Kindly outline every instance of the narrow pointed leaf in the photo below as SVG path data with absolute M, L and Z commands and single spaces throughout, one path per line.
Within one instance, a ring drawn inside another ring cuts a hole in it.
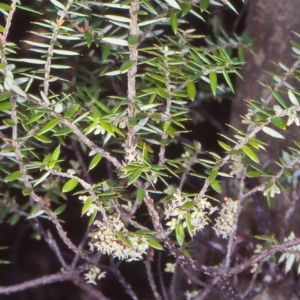
M 182 246 L 184 242 L 185 237 L 183 225 L 181 224 L 177 224 L 175 230 L 176 238 L 179 245 Z
M 293 92 L 289 89 L 288 91 L 288 95 L 290 100 L 292 103 L 293 104 L 296 106 L 300 105 L 299 104 L 298 100 Z
M 211 89 L 214 95 L 216 95 L 217 87 L 217 74 L 215 72 L 211 72 L 209 75 Z
M 22 172 L 20 171 L 16 171 L 12 173 L 4 178 L 4 182 L 10 182 L 18 179 L 22 177 Z
M 196 88 L 194 82 L 190 81 L 191 82 L 187 83 L 186 87 L 187 93 L 189 97 L 192 101 L 195 99 L 196 93 Z
M 231 89 L 234 94 L 234 90 L 233 85 L 229 76 L 226 70 L 224 68 L 222 71 L 225 79 L 227 83 Z
M 170 13 L 170 20 L 172 29 L 175 35 L 176 33 L 177 35 L 178 25 L 177 15 L 176 13 L 173 9 Z
M 246 145 L 245 144 L 242 148 L 243 152 L 252 160 L 257 163 L 259 163 L 259 160 L 257 156 L 253 150 L 249 147 Z
M 273 129 L 265 126 L 262 130 L 267 134 L 275 138 L 285 139 L 285 137 L 281 134 Z
M 175 0 L 166 0 L 164 1 L 172 7 L 176 9 L 181 10 L 180 6 L 178 4 Z
M 91 170 L 95 167 L 97 166 L 100 161 L 102 157 L 102 155 L 98 153 L 98 154 L 95 155 L 89 165 L 88 169 Z
M 144 199 L 145 192 L 143 188 L 137 188 L 136 197 L 136 199 L 138 203 L 139 204 L 141 205 L 143 203 Z
M 201 12 L 206 11 L 207 7 L 208 9 L 209 4 L 209 0 L 201 0 L 200 5 Z
M 146 240 L 147 244 L 152 247 L 159 250 L 163 250 L 163 246 L 155 239 L 152 237 L 148 237 Z
M 62 189 L 63 194 L 64 193 L 72 191 L 78 184 L 78 180 L 74 178 L 73 178 L 69 180 L 64 184 L 64 185 Z

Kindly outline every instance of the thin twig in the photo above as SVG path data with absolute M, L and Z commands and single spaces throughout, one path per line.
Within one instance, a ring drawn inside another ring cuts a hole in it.
M 162 272 L 163 268 L 162 269 L 162 264 L 161 260 L 162 256 L 162 252 L 160 250 L 158 253 L 157 266 L 159 281 L 161 290 L 163 295 L 163 299 L 165 300 L 169 300 L 168 294 L 166 289 Z
M 151 250 L 148 250 L 145 263 L 146 267 L 146 271 L 148 278 L 149 284 L 153 293 L 155 299 L 158 300 L 162 300 L 161 296 L 158 291 L 157 288 L 154 278 L 153 273 L 151 269 L 152 253 L 153 249 L 149 249 Z
M 186 167 L 184 172 L 181 177 L 179 186 L 178 188 L 180 192 L 186 179 L 187 175 L 190 171 L 198 156 L 201 151 L 201 147 L 200 147 L 198 148 L 197 148 L 194 154 L 189 161 Z
M 69 0 L 67 4 L 65 5 L 63 10 L 61 11 L 60 18 L 56 19 L 55 24 L 55 25 L 49 45 L 47 53 L 47 58 L 45 66 L 44 85 L 44 93 L 47 97 L 48 96 L 49 88 L 49 81 L 50 77 L 51 65 L 52 60 L 54 51 L 54 46 L 57 40 L 57 37 L 59 33 L 60 27 L 63 25 L 64 21 L 69 9 L 73 3 L 74 0 Z
M 218 277 L 214 277 L 210 285 L 207 285 L 205 289 L 203 290 L 199 296 L 194 299 L 195 300 L 202 300 L 206 299 L 206 298 L 212 290 L 215 285 L 220 281 L 220 277 L 216 276 Z
M 234 215 L 234 222 L 232 228 L 232 230 L 230 234 L 227 248 L 227 252 L 225 260 L 224 271 L 226 272 L 230 265 L 231 257 L 234 247 L 233 247 L 237 229 L 237 226 L 240 214 L 242 209 L 243 195 L 244 190 L 245 186 L 245 178 L 246 174 L 245 169 L 240 179 L 240 183 L 238 199 L 238 205 L 236 211 Z
M 285 242 L 284 243 L 273 246 L 262 252 L 258 254 L 254 255 L 250 258 L 242 263 L 236 266 L 229 269 L 226 273 L 222 274 L 223 276 L 230 277 L 234 275 L 238 274 L 242 272 L 252 265 L 259 262 L 265 258 L 274 254 L 278 252 L 285 251 L 287 248 L 298 245 L 300 244 L 300 238 L 298 238 L 293 240 Z
M 116 264 L 113 259 L 114 258 L 110 257 L 110 265 L 111 265 L 110 269 L 118 279 L 118 283 L 119 281 L 125 289 L 126 293 L 134 300 L 138 300 L 138 298 L 131 285 L 129 284 L 121 273 L 119 269 L 119 264 Z
M 10 294 L 23 291 L 31 288 L 35 288 L 39 286 L 63 281 L 70 280 L 72 279 L 73 275 L 69 273 L 64 273 L 60 272 L 58 273 L 44 276 L 37 279 L 30 280 L 19 284 L 15 284 L 10 286 L 4 287 L 0 287 L 0 294 Z
M 177 298 L 177 294 L 176 287 L 178 271 L 179 265 L 177 260 L 175 263 L 175 267 L 171 282 L 170 287 L 170 292 L 171 298 L 172 300 L 176 300 Z
M 63 268 L 68 271 L 69 267 L 65 261 L 62 255 L 61 251 L 58 246 L 50 231 L 48 230 L 45 235 L 46 235 L 45 238 L 49 246 L 55 254 Z
M 134 118 L 136 114 L 135 108 L 134 107 L 136 95 L 136 79 L 138 56 L 138 48 L 136 44 L 135 45 L 129 46 L 130 60 L 134 61 L 133 66 L 129 69 L 127 79 L 128 80 L 127 85 L 127 97 L 130 102 L 128 105 L 128 118 Z M 129 13 L 131 21 L 130 26 L 130 36 L 138 37 L 139 33 L 138 20 L 138 16 L 137 12 L 139 11 L 139 0 L 133 0 L 131 3 Z M 134 142 L 135 139 L 134 126 L 131 126 L 128 121 L 127 130 L 127 135 L 125 143 L 126 145 L 126 158 L 130 163 L 130 159 L 131 153 L 135 151 Z

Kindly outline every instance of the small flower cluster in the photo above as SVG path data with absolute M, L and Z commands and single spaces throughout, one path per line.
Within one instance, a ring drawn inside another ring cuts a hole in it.
M 140 235 L 135 235 L 129 232 L 125 227 L 123 222 L 118 218 L 120 217 L 111 216 L 108 223 L 103 222 L 98 220 L 93 223 L 98 227 L 98 230 L 92 233 L 91 234 L 91 241 L 89 245 L 92 252 L 95 248 L 105 254 L 111 255 L 120 259 L 125 259 L 129 261 L 142 259 L 142 255 L 146 253 L 146 251 L 149 247 L 145 237 Z
M 207 215 L 210 215 L 218 209 L 215 207 L 205 198 L 200 199 L 200 201 L 191 200 L 188 196 L 183 194 L 178 190 L 173 193 L 173 197 L 171 201 L 167 206 L 165 210 L 165 219 L 171 218 L 169 222 L 165 224 L 170 227 L 171 231 L 175 229 L 177 224 L 182 223 L 184 227 L 187 227 L 186 217 L 189 212 L 191 217 L 191 222 L 193 229 L 194 235 L 198 231 L 202 230 L 208 222 L 208 219 Z
M 288 118 L 287 125 L 288 126 L 289 126 L 294 123 L 298 126 L 300 126 L 300 122 L 299 118 L 297 114 L 297 112 L 293 111 L 291 112 L 290 113 L 290 114 Z
M 245 167 L 242 160 L 243 158 L 243 156 L 241 155 L 233 155 L 232 158 L 232 165 L 230 167 L 231 170 L 230 175 L 234 175 L 238 178 L 242 178 L 241 177 L 244 171 Z
M 185 292 L 186 300 L 191 300 L 197 298 L 200 294 L 201 290 L 195 290 L 191 291 L 187 291 Z
M 86 212 L 84 213 L 88 216 L 91 216 L 95 211 L 99 211 L 100 210 L 98 205 L 94 202 L 90 204 Z M 80 197 L 79 195 L 79 200 L 83 201 L 83 203 L 87 203 L 86 202 L 90 197 L 91 199 L 91 196 L 81 195 Z
M 300 245 L 294 245 L 296 246 L 288 247 L 290 248 L 284 250 L 284 251 L 279 259 L 278 264 L 279 264 L 285 261 L 285 273 L 287 273 L 292 269 L 293 265 L 297 265 L 297 270 L 298 276 L 300 273 Z M 290 237 L 284 238 L 284 242 L 290 241 L 296 239 L 294 232 L 291 232 L 289 236 Z
M 272 198 L 276 195 L 274 194 L 280 194 L 281 192 L 279 188 L 276 184 L 274 184 L 264 190 L 263 195 L 266 196 L 267 196 L 269 193 L 271 198 Z
M 125 159 L 126 159 L 126 163 L 129 164 L 135 162 L 140 162 L 141 159 L 140 159 L 138 151 L 136 149 L 136 145 L 130 148 L 126 148 Z
M 85 280 L 89 283 L 96 285 L 96 280 L 100 280 L 100 279 L 105 277 L 106 273 L 107 272 L 101 272 L 100 268 L 94 266 L 90 268 L 88 272 L 84 274 Z
M 226 197 L 223 205 L 220 211 L 219 217 L 216 220 L 214 227 L 213 227 L 217 235 L 226 238 L 232 233 L 235 215 L 236 212 L 238 207 L 238 202 Z

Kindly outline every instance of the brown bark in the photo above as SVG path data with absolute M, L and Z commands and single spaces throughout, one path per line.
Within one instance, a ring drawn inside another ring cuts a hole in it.
M 247 100 L 267 99 L 271 94 L 270 89 L 262 86 L 257 82 L 261 82 L 272 87 L 276 81 L 269 75 L 265 72 L 268 71 L 282 75 L 286 72 L 278 66 L 271 62 L 280 62 L 289 68 L 293 65 L 296 60 L 293 56 L 291 48 L 291 41 L 299 39 L 292 31 L 300 32 L 300 6 L 299 0 L 249 0 L 246 24 L 246 31 L 253 42 L 254 51 L 257 55 L 256 57 L 249 53 L 246 54 L 246 63 L 243 67 L 242 72 L 243 80 L 238 80 L 236 84 L 236 93 L 232 108 L 231 124 L 241 129 L 241 116 L 247 113 Z M 282 224 L 289 206 L 283 194 L 275 198 L 272 207 L 268 208 L 265 197 L 260 194 L 258 200 L 263 212 L 263 216 L 258 216 L 257 205 L 257 199 L 251 198 L 243 203 L 243 212 L 240 217 L 239 224 L 239 229 L 241 233 L 250 235 L 257 234 L 266 234 L 259 222 L 259 218 L 263 217 L 268 224 L 269 233 L 275 233 L 277 238 L 282 239 L 283 235 Z M 275 139 L 270 137 L 263 133 L 257 137 L 267 143 L 266 152 L 260 154 L 260 162 L 262 168 L 277 167 L 275 162 L 281 154 L 283 149 L 293 145 L 293 140 L 299 140 L 299 128 L 291 126 L 285 132 L 281 132 L 286 138 L 285 140 Z M 288 290 L 275 284 L 273 287 L 259 295 L 254 299 L 282 299 L 291 299 L 291 295 Z M 297 211 L 292 218 L 288 220 L 287 228 L 285 235 L 289 234 L 290 230 L 298 231 L 296 224 L 297 219 L 300 215 Z M 232 195 L 234 187 L 226 185 L 226 182 L 223 186 L 227 195 Z M 287 79 L 289 83 L 299 90 L 300 84 L 293 79 Z M 283 98 L 288 98 L 283 92 Z
M 291 44 L 291 40 L 298 40 L 293 31 L 300 32 L 300 6 L 298 0 L 249 0 L 249 5 L 246 23 L 246 30 L 253 42 L 254 50 L 257 55 L 256 57 L 249 53 L 246 56 L 246 63 L 243 68 L 242 73 L 244 80 L 238 80 L 236 88 L 236 94 L 232 112 L 232 124 L 240 127 L 241 119 L 239 117 L 247 112 L 246 100 L 255 99 L 259 100 L 261 98 L 266 99 L 270 94 L 270 90 L 257 83 L 260 82 L 270 85 L 272 87 L 275 82 L 265 71 L 271 71 L 282 75 L 285 71 L 270 62 L 280 62 L 287 66 L 288 68 L 292 66 L 296 59 L 292 57 Z M 270 159 L 272 160 L 277 159 L 281 152 L 282 147 L 288 145 L 286 140 L 275 140 L 264 135 L 263 138 L 272 149 L 268 151 L 267 155 L 263 157 L 263 163 Z M 295 130 L 289 130 L 288 137 L 289 141 L 293 139 L 295 135 Z M 291 84 L 295 85 L 295 81 Z

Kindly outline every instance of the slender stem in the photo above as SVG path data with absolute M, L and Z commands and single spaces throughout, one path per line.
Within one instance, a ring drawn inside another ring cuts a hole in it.
M 155 299 L 158 300 L 162 300 L 162 299 L 157 289 L 157 287 L 154 278 L 153 273 L 151 269 L 151 259 L 152 261 L 151 254 L 152 256 L 151 251 L 153 251 L 152 249 L 148 251 L 145 264 L 146 264 L 146 270 L 148 278 L 149 284 L 153 293 Z
M 136 113 L 134 106 L 135 102 L 136 94 L 136 81 L 135 77 L 137 73 L 137 67 L 138 55 L 137 44 L 129 46 L 130 60 L 134 61 L 133 66 L 129 69 L 127 79 L 128 77 L 127 90 L 127 97 L 130 102 L 128 106 L 128 115 L 129 119 L 135 117 Z M 138 20 L 138 16 L 137 12 L 139 9 L 139 0 L 133 0 L 131 3 L 129 12 L 131 21 L 130 28 L 130 35 L 137 37 L 139 34 Z M 126 155 L 127 161 L 132 151 L 135 151 L 134 146 L 135 133 L 134 132 L 134 126 L 131 126 L 128 121 L 127 129 L 126 148 Z
M 68 12 L 68 11 L 72 4 L 74 0 L 69 0 L 65 7 L 60 16 L 55 22 L 56 23 L 53 32 L 49 45 L 48 51 L 48 54 L 45 66 L 44 85 L 44 93 L 47 97 L 48 96 L 49 88 L 49 83 L 51 67 L 51 63 L 54 51 L 54 46 L 60 29 L 63 24 Z

